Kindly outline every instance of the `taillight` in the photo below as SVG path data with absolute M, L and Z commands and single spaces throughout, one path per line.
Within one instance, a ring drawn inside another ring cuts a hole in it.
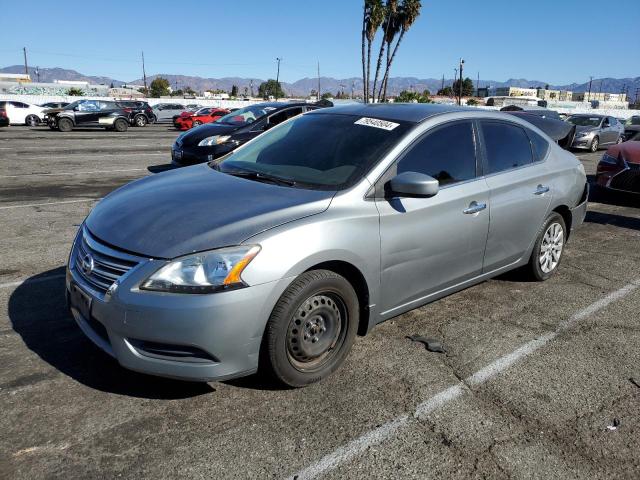
M 7 111 L 1 110 L 0 111 L 0 117 L 7 117 L 6 112 Z
M 125 108 L 123 109 L 125 113 L 131 113 L 133 111 L 132 108 Z

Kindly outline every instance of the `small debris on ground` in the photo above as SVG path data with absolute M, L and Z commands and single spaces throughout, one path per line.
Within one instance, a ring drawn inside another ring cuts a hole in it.
M 629 381 L 635 385 L 636 387 L 640 388 L 640 378 L 636 377 L 633 377 L 629 378 Z
M 617 430 L 617 429 L 620 425 L 620 421 L 618 418 L 614 418 L 612 424 L 608 426 L 607 427 L 608 430 L 612 431 Z
M 419 342 L 424 344 L 426 349 L 431 352 L 440 353 L 446 353 L 446 350 L 442 344 L 439 340 L 418 335 L 417 334 L 405 337 L 415 342 Z

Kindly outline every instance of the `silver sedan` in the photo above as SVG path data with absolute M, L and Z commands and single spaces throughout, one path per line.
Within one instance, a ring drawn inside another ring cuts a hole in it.
M 198 381 L 220 380 L 261 371 L 290 386 L 304 386 L 324 378 L 344 363 L 357 334 L 366 335 L 376 324 L 517 267 L 538 281 L 547 280 L 557 271 L 572 231 L 584 221 L 588 189 L 584 169 L 575 156 L 559 147 L 537 127 L 512 115 L 446 106 L 411 104 L 352 105 L 314 111 L 285 121 L 217 161 L 147 177 L 119 189 L 102 200 L 85 221 L 74 242 L 66 278 L 67 295 L 72 314 L 85 334 L 126 368 L 151 374 Z

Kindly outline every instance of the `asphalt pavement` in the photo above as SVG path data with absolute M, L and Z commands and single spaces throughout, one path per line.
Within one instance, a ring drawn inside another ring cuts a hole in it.
M 12 127 L 0 130 L 0 417 L 0 478 L 357 478 L 640 478 L 640 198 L 593 191 L 585 224 L 570 239 L 558 274 L 545 283 L 528 282 L 516 274 L 504 275 L 390 320 L 357 341 L 345 365 L 326 381 L 301 390 L 283 390 L 256 376 L 221 383 L 199 384 L 162 379 L 126 371 L 84 337 L 64 308 L 64 269 L 74 233 L 94 204 L 113 189 L 150 173 L 148 168 L 169 162 L 169 148 L 178 133 L 167 125 L 153 125 L 120 133 L 86 129 L 65 134 L 44 128 Z M 407 338 L 412 333 L 437 338 L 446 347 L 446 353 L 433 353 Z M 601 153 L 578 153 L 590 176 Z

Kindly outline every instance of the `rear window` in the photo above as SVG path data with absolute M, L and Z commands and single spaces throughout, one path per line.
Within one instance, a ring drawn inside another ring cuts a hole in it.
M 482 122 L 482 128 L 487 158 L 487 174 L 492 174 L 531 164 L 533 160 L 531 144 L 527 135 L 522 127 L 511 124 L 499 122 L 485 122 Z
M 527 133 L 531 141 L 533 148 L 534 161 L 542 161 L 546 156 L 548 152 L 550 147 L 549 142 L 542 137 L 542 136 L 531 130 L 527 129 Z

